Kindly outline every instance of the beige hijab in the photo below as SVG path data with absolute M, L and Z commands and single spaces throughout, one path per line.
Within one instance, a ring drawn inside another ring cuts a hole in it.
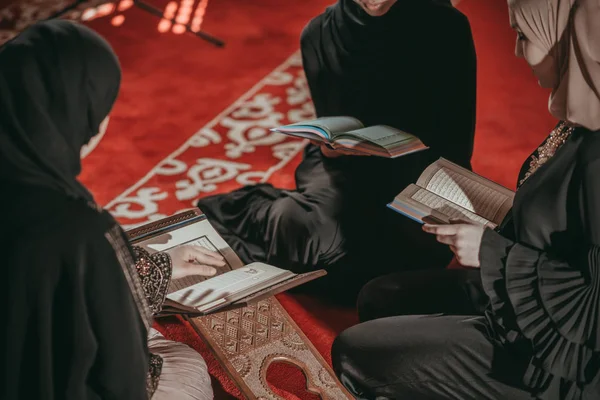
M 530 41 L 553 57 L 557 77 L 555 86 L 549 100 L 549 111 L 556 117 L 585 127 L 591 130 L 600 130 L 600 0 L 508 0 L 511 17 L 518 27 Z

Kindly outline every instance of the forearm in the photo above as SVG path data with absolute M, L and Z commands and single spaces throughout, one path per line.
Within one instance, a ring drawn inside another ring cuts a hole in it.
M 511 248 L 514 246 L 514 242 L 494 230 L 487 228 L 483 235 L 479 252 L 480 266 L 480 271 L 483 288 L 488 297 L 496 318 L 503 326 L 509 330 L 516 330 L 515 319 L 511 304 L 508 300 L 508 295 L 505 284 L 505 266 L 506 260 Z
M 136 269 L 142 283 L 142 286 L 151 309 L 152 313 L 156 314 L 160 312 L 167 294 L 172 274 L 172 264 L 170 256 L 166 253 L 160 253 L 150 254 L 142 248 L 137 246 L 133 248 L 135 257 Z

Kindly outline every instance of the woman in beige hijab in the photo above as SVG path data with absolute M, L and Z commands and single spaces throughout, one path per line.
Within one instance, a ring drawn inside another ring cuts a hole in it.
M 439 242 L 449 245 L 461 264 L 471 269 L 448 270 L 434 276 L 414 275 L 385 277 L 367 285 L 359 301 L 359 314 L 364 322 L 343 332 L 334 343 L 332 353 L 334 367 L 342 382 L 360 399 L 582 399 L 600 399 L 600 184 L 600 0 L 509 0 L 511 23 L 518 35 L 516 54 L 528 61 L 541 86 L 552 89 L 548 109 L 559 121 L 556 127 L 524 164 L 520 174 L 512 211 L 500 227 L 494 230 L 462 221 L 448 225 L 425 225 L 423 229 L 436 236 Z M 395 281 L 422 292 L 427 306 L 412 296 L 410 306 L 392 289 Z M 435 288 L 441 288 L 454 297 L 439 300 L 440 294 Z M 384 295 L 395 304 L 385 306 L 381 300 Z M 439 297 L 436 304 L 429 298 L 433 295 Z M 483 311 L 475 303 L 486 303 Z

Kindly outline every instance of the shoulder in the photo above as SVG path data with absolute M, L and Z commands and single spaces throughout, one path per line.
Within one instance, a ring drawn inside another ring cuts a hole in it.
M 310 21 L 308 23 L 303 29 L 300 36 L 300 44 L 303 51 L 308 47 L 312 45 L 320 39 L 321 29 L 321 16 L 317 16 L 319 17 L 314 18 Z
M 581 130 L 579 134 L 581 135 L 581 139 L 578 157 L 581 164 L 589 164 L 594 162 L 600 160 L 600 131 Z
M 429 6 L 431 11 L 429 14 L 430 21 L 436 25 L 439 29 L 450 36 L 463 35 L 467 34 L 471 37 L 471 26 L 469 20 L 465 14 L 455 7 L 447 0 L 435 0 L 430 2 Z
M 61 204 L 57 204 L 51 209 L 42 206 L 44 213 L 24 226 L 17 227 L 18 231 L 3 244 L 3 248 L 7 250 L 9 258 L 28 259 L 32 262 L 26 267 L 41 277 L 56 277 L 59 270 L 70 276 L 79 276 L 85 270 L 89 270 L 100 263 L 103 269 L 106 264 L 116 261 L 114 248 L 108 239 L 107 233 L 119 227 L 111 216 L 106 212 L 95 210 L 84 202 L 65 199 Z M 127 247 L 127 243 L 123 238 L 122 243 Z
M 116 222 L 107 212 L 97 209 L 82 200 L 74 200 L 64 196 L 51 196 L 53 192 L 31 192 L 21 200 L 28 203 L 23 212 L 27 214 L 22 218 L 28 223 L 16 225 L 21 236 L 31 239 L 56 243 L 60 241 L 68 241 L 75 244 L 100 236 L 114 226 Z M 38 206 L 34 207 L 30 205 L 37 202 Z
M 444 16 L 453 22 L 463 24 L 469 24 L 469 20 L 464 13 L 454 6 L 452 4 L 450 0 L 430 0 L 429 5 L 439 11 L 440 15 Z
M 94 208 L 82 202 L 75 202 L 68 212 L 69 216 L 67 224 L 68 230 L 73 237 L 80 237 L 87 240 L 97 239 L 100 236 L 104 237 L 105 233 L 118 226 L 116 222 L 110 214 L 103 210 Z
M 426 40 L 430 49 L 430 56 L 435 58 L 444 57 L 450 57 L 458 61 L 445 66 L 449 68 L 463 68 L 468 65 L 470 69 L 476 68 L 476 50 L 473 36 L 468 18 L 459 10 L 452 6 L 449 2 L 437 1 L 430 1 L 426 13 L 426 23 L 432 27 L 430 32 L 426 34 L 424 40 Z M 464 70 L 466 74 L 468 70 Z
M 36 236 L 38 241 L 43 240 L 52 242 L 57 250 L 62 254 L 61 258 L 66 259 L 88 257 L 100 254 L 104 257 L 112 252 L 115 246 L 111 241 L 111 236 L 119 235 L 120 242 L 125 241 L 125 236 L 117 223 L 108 212 L 96 209 L 82 201 L 70 201 L 68 207 L 61 214 L 59 218 L 50 220 L 38 227 Z
M 94 209 L 82 203 L 68 212 L 72 218 L 67 224 L 67 231 L 61 245 L 63 260 L 91 279 L 102 278 L 121 270 L 122 266 L 134 263 L 133 252 L 126 235 L 120 226 L 107 211 Z
M 324 24 L 330 17 L 331 11 L 331 6 L 324 11 L 324 12 L 317 16 L 313 18 L 306 24 L 301 33 L 300 38 L 300 45 L 303 50 L 309 47 L 313 46 L 320 41 L 322 29 Z

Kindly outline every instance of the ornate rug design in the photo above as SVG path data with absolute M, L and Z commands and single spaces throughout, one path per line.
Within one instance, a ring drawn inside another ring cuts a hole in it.
M 125 229 L 156 220 L 194 206 L 200 197 L 231 190 L 241 186 L 267 181 L 276 172 L 292 161 L 303 149 L 305 141 L 292 139 L 270 131 L 272 127 L 313 118 L 314 111 L 305 77 L 302 69 L 300 56 L 297 52 L 251 89 L 236 102 L 189 138 L 185 143 L 148 172 L 143 178 L 105 206 L 122 223 Z

